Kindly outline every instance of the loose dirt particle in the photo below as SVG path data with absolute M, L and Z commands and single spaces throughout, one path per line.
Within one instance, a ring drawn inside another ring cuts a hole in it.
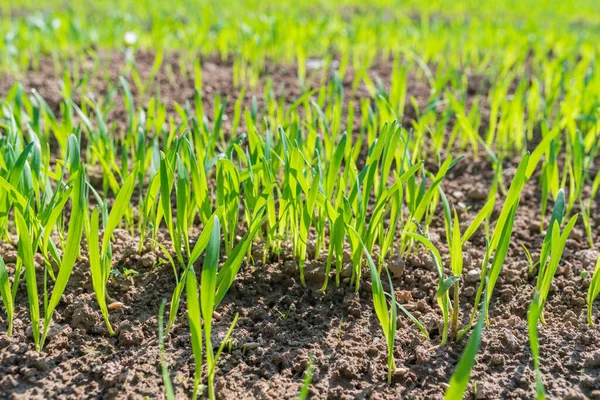
M 75 306 L 73 313 L 72 320 L 72 327 L 79 329 L 88 330 L 94 327 L 99 323 L 100 319 L 100 314 L 96 311 L 87 303 L 83 303 Z

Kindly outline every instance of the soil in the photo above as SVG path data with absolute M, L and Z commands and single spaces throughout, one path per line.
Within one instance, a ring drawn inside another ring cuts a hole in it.
M 324 276 L 324 254 L 306 265 L 307 288 L 300 287 L 297 268 L 289 250 L 263 264 L 257 256 L 255 264 L 245 264 L 215 315 L 213 344 L 219 345 L 236 313 L 239 317 L 230 351 L 223 352 L 217 369 L 216 390 L 218 399 L 263 399 L 298 398 L 305 372 L 312 359 L 313 371 L 310 393 L 313 399 L 441 398 L 467 341 L 439 346 L 441 316 L 435 300 L 436 274 L 429 256 L 420 250 L 395 263 L 393 282 L 398 300 L 424 323 L 431 337 L 428 341 L 404 315 L 399 315 L 395 354 L 398 370 L 389 386 L 386 381 L 387 373 L 385 340 L 374 312 L 367 271 L 358 294 L 345 282 L 337 289 L 332 281 L 324 294 L 320 289 Z M 161 300 L 170 297 L 176 283 L 171 267 L 160 262 L 161 254 L 147 246 L 137 255 L 138 240 L 120 229 L 115 233 L 114 268 L 121 272 L 110 279 L 108 291 L 111 298 L 124 304 L 110 315 L 117 334 L 111 338 L 106 331 L 92 290 L 87 260 L 80 259 L 56 312 L 48 342 L 42 353 L 34 352 L 29 326 L 25 282 L 19 289 L 13 338 L 0 335 L 0 398 L 154 398 L 164 396 L 159 354 L 157 314 Z M 530 274 L 521 244 L 527 245 L 535 259 L 543 241 L 538 222 L 540 198 L 535 176 L 523 192 L 507 260 L 494 292 L 489 318 L 469 386 L 469 397 L 478 399 L 513 398 L 534 398 L 534 376 L 528 341 L 526 315 L 535 284 L 535 271 Z M 590 279 L 581 272 L 592 272 L 599 251 L 588 249 L 582 227 L 578 225 L 569 240 L 545 310 L 546 325 L 540 326 L 541 362 L 546 388 L 551 398 L 600 399 L 600 325 L 588 327 L 585 317 L 585 298 Z M 456 205 L 463 223 L 468 223 L 483 204 L 494 174 L 490 164 L 469 154 L 449 173 L 442 185 L 452 204 Z M 184 301 L 175 324 L 166 339 L 166 359 L 178 399 L 190 396 L 193 379 L 193 361 Z M 461 317 L 466 323 L 478 283 L 470 279 L 481 265 L 485 245 L 480 234 L 465 245 L 465 272 L 461 292 Z M 203 64 L 204 94 L 219 92 L 234 99 L 239 92 L 231 85 L 232 64 L 211 59 Z M 27 89 L 36 88 L 54 110 L 58 110 L 60 88 L 52 67 L 19 78 Z M 161 69 L 161 98 L 182 104 L 193 97 L 193 79 L 183 79 L 173 86 Z M 265 76 L 272 76 L 275 82 L 288 82 L 283 94 L 289 104 L 300 94 L 293 67 L 269 66 Z M 422 107 L 429 96 L 429 87 L 415 77 L 408 89 Z M 442 249 L 445 236 L 441 213 L 434 218 L 429 234 Z M 11 269 L 15 264 L 16 248 L 3 242 L 0 252 Z M 376 63 L 373 72 L 389 83 L 391 62 Z M 121 103 L 112 111 L 109 120 L 124 123 L 125 113 Z M 149 71 L 153 56 L 141 54 L 137 63 L 141 71 Z M 506 161 L 506 182 L 510 182 L 517 159 Z M 109 91 L 99 78 L 90 84 L 102 96 Z M 0 95 L 5 95 L 15 78 L 0 81 Z M 0 313 L 0 332 L 6 332 L 6 320 L 4 312 Z M 122 66 L 122 55 L 112 55 L 110 61 Z M 482 79 L 469 95 L 481 93 Z M 114 84 L 119 67 L 110 69 Z M 600 324 L 600 313 L 596 306 L 594 319 Z M 205 105 L 212 108 L 212 96 L 207 96 Z M 368 96 L 364 88 L 360 88 L 356 96 Z M 232 115 L 234 101 L 230 101 L 227 112 Z M 415 111 L 405 110 L 409 121 Z M 261 243 L 253 249 L 261 255 Z M 262 101 L 260 89 L 253 92 Z

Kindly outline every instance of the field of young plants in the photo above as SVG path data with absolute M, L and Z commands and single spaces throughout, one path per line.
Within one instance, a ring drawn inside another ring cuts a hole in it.
M 415 398 L 478 399 L 600 399 L 600 62 L 600 4 L 596 0 L 418 1 L 372 0 L 262 1 L 258 0 L 80 1 L 0 0 L 0 399 L 62 398 L 359 399 Z

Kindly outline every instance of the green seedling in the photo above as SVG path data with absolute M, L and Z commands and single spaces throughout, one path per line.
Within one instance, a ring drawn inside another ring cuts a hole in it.
M 600 256 L 596 263 L 595 267 L 590 284 L 587 295 L 587 319 L 590 326 L 594 325 L 592 314 L 592 305 L 594 301 L 600 293 Z

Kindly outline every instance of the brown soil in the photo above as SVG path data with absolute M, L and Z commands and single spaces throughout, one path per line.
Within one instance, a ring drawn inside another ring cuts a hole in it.
M 90 57 L 67 65 L 70 71 L 77 67 L 80 76 L 86 76 L 91 98 L 96 100 L 105 98 L 112 89 L 116 88 L 120 93 L 114 98 L 115 106 L 108 118 L 120 127 L 125 127 L 127 115 L 125 109 L 119 81 L 119 75 L 126 75 L 132 92 L 136 99 L 136 106 L 146 105 L 149 98 L 159 92 L 160 101 L 165 103 L 170 114 L 173 114 L 173 102 L 183 106 L 187 102 L 194 103 L 194 70 L 193 63 L 186 64 L 187 70 L 181 72 L 178 53 L 165 55 L 163 64 L 155 78 L 156 84 L 141 98 L 133 81 L 125 71 L 127 65 L 125 53 L 108 53 L 100 55 L 98 65 Z M 204 100 L 205 113 L 211 122 L 214 114 L 213 105 L 214 96 L 218 94 L 228 98 L 226 113 L 232 119 L 235 101 L 240 97 L 240 88 L 233 85 L 233 61 L 210 57 L 202 60 L 202 96 Z M 58 115 L 61 98 L 62 72 L 56 70 L 52 59 L 46 59 L 40 63 L 39 69 L 29 71 L 22 76 L 0 75 L 0 94 L 6 94 L 13 84 L 20 82 L 28 93 L 32 89 L 37 90 L 54 112 Z M 285 104 L 290 105 L 303 93 L 298 81 L 296 67 L 266 63 L 256 88 L 246 91 L 243 103 L 244 107 L 251 107 L 254 96 L 261 111 L 265 97 L 264 88 L 272 79 L 271 88 L 277 100 L 283 97 Z M 424 76 L 414 77 L 408 81 L 405 123 L 409 123 L 417 116 L 410 102 L 410 96 L 415 96 L 420 108 L 425 106 L 430 94 L 430 88 Z M 135 57 L 135 65 L 142 79 L 150 76 L 155 56 L 152 52 L 138 51 Z M 389 60 L 381 60 L 372 68 L 371 75 L 372 79 L 379 78 L 388 87 L 391 78 L 393 62 Z M 311 82 L 310 89 L 317 88 L 324 72 L 317 59 L 313 68 L 307 68 L 307 80 Z M 346 95 L 346 100 L 350 100 L 353 72 L 350 66 L 342 82 Z M 362 83 L 351 97 L 355 99 L 370 97 L 367 89 Z M 483 81 L 477 77 L 473 77 L 469 90 L 475 93 L 482 87 Z M 231 120 L 224 120 L 223 125 L 224 129 L 231 128 Z M 79 91 L 75 95 L 75 103 L 80 104 Z
M 324 268 L 323 258 L 310 262 L 305 269 L 309 288 L 300 287 L 297 269 L 287 250 L 279 258 L 244 266 L 218 311 L 213 343 L 219 345 L 236 312 L 240 315 L 231 352 L 224 352 L 218 366 L 216 386 L 218 398 L 297 398 L 302 385 L 303 375 L 312 357 L 314 368 L 310 393 L 315 399 L 392 398 L 441 398 L 466 341 L 439 346 L 441 317 L 435 301 L 436 277 L 429 255 L 419 252 L 404 259 L 403 267 L 395 268 L 394 284 L 399 301 L 424 323 L 431 336 L 428 342 L 404 315 L 399 316 L 395 358 L 399 370 L 391 386 L 386 383 L 386 353 L 383 335 L 373 310 L 368 278 L 357 293 L 345 283 L 338 289 L 332 282 L 325 293 L 320 292 Z M 0 398 L 161 398 L 163 392 L 157 336 L 157 314 L 160 301 L 171 296 L 175 283 L 171 267 L 155 264 L 161 255 L 146 247 L 141 255 L 136 254 L 137 240 L 118 230 L 114 250 L 115 268 L 137 270 L 137 276 L 114 276 L 109 283 L 109 295 L 126 306 L 110 314 L 118 335 L 109 338 L 92 293 L 88 264 L 84 259 L 76 266 L 65 295 L 56 312 L 51 336 L 42 354 L 35 352 L 30 338 L 25 283 L 19 288 L 14 338 L 0 337 Z M 477 388 L 476 398 L 534 398 L 534 380 L 527 336 L 526 314 L 536 277 L 530 273 L 520 244 L 524 244 L 535 254 L 540 249 L 543 237 L 536 222 L 539 214 L 539 190 L 532 180 L 523 194 L 507 261 L 495 290 L 490 313 L 472 378 Z M 599 252 L 588 249 L 579 225 L 570 238 L 545 311 L 547 325 L 540 327 L 542 367 L 547 390 L 552 398 L 600 399 L 600 327 L 589 328 L 585 319 L 585 297 L 590 277 L 581 278 L 582 271 L 591 272 Z M 467 155 L 442 184 L 451 202 L 459 208 L 461 221 L 468 222 L 483 204 L 481 193 L 489 188 L 493 173 L 489 164 Z M 182 312 L 166 341 L 167 359 L 177 397 L 186 398 L 191 392 L 193 361 L 186 318 Z M 469 282 L 469 272 L 480 267 L 485 245 L 477 234 L 466 246 L 460 313 L 465 320 L 471 310 L 476 283 Z M 235 98 L 238 92 L 231 85 L 231 65 L 212 62 L 204 64 L 205 93 L 218 91 Z M 50 69 L 25 75 L 24 86 L 38 89 L 53 108 L 58 108 L 58 82 Z M 181 103 L 193 96 L 191 79 L 173 87 L 160 73 L 162 98 Z M 267 72 L 277 82 L 295 82 L 295 70 L 284 67 L 269 67 Z M 443 248 L 444 229 L 440 214 L 431 226 L 431 238 Z M 429 97 L 428 86 L 417 81 L 410 84 L 408 93 L 422 100 Z M 10 268 L 15 263 L 16 249 L 5 242 L 0 251 Z M 375 71 L 388 83 L 391 65 L 382 62 Z M 289 102 L 300 92 L 291 83 L 284 93 Z M 126 118 L 120 104 L 109 119 Z M 507 183 L 513 172 L 517 159 L 507 163 Z M 0 85 L 0 94 L 5 94 L 12 81 L 5 79 Z M 0 312 L 0 333 L 6 330 L 5 314 Z M 97 81 L 98 91 L 107 90 Z M 208 107 L 212 96 L 205 99 Z

